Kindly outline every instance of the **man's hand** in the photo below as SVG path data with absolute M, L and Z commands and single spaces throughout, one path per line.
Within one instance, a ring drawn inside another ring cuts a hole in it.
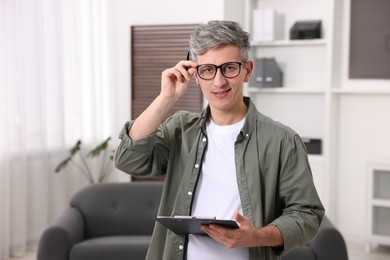
M 166 70 L 162 72 L 160 95 L 154 99 L 154 100 L 134 122 L 129 132 L 129 135 L 134 141 L 145 137 L 156 131 L 160 124 L 165 118 L 168 113 L 175 104 L 184 94 L 189 85 L 189 81 L 196 71 L 197 64 L 191 61 L 181 61 L 174 67 Z
M 283 245 L 283 238 L 281 233 L 276 226 L 267 226 L 259 228 L 255 227 L 248 218 L 239 214 L 238 211 L 235 211 L 233 216 L 235 220 L 238 224 L 240 228 L 236 229 L 226 228 L 219 225 L 209 224 L 211 225 L 202 225 L 202 230 L 208 235 L 216 241 L 228 248 L 252 247 L 263 246 L 279 246 Z
M 195 74 L 196 70 L 195 68 L 197 64 L 191 61 L 180 61 L 175 67 L 167 69 L 162 72 L 161 87 L 161 91 L 160 95 L 166 98 L 175 100 L 175 102 L 181 98 L 184 94 L 187 89 L 192 76 Z

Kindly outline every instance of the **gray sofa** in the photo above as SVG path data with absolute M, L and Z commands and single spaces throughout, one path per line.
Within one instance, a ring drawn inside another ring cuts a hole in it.
M 141 260 L 145 258 L 153 229 L 163 186 L 162 182 L 132 182 L 130 183 L 111 183 L 90 185 L 80 191 L 72 198 L 69 209 L 52 225 L 43 232 L 39 244 L 37 260 Z M 327 218 L 325 218 L 316 237 L 308 244 L 292 250 L 283 260 L 347 260 L 347 250 L 342 236 Z
M 144 260 L 148 247 L 153 229 L 162 191 L 162 184 L 158 182 L 133 182 L 129 183 L 110 183 L 90 185 L 76 193 L 70 203 L 70 208 L 52 225 L 45 230 L 41 236 L 38 249 L 37 260 L 139 260 Z

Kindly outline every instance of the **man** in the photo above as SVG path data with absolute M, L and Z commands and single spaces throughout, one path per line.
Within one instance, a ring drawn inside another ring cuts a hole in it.
M 304 144 L 294 131 L 259 112 L 249 98 L 243 96 L 243 84 L 248 82 L 253 69 L 253 63 L 249 58 L 249 34 L 243 31 L 237 23 L 228 21 L 212 21 L 199 26 L 191 36 L 190 43 L 191 60 L 178 62 L 175 66 L 162 72 L 161 93 L 138 118 L 126 124 L 119 136 L 122 140 L 116 152 L 115 161 L 117 168 L 135 176 L 157 176 L 166 173 L 165 184 L 158 215 L 179 215 L 212 216 L 223 219 L 234 219 L 239 225 L 239 229 L 231 229 L 216 225 L 203 225 L 202 230 L 209 236 L 187 235 L 177 235 L 156 223 L 147 259 L 225 259 L 278 259 L 292 249 L 309 241 L 315 235 L 322 220 L 324 210 L 314 186 Z M 208 102 L 208 107 L 201 113 L 178 112 L 163 123 L 164 118 L 172 107 L 184 94 L 193 76 Z

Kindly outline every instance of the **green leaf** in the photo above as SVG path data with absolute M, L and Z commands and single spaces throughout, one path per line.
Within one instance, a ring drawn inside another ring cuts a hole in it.
M 100 153 L 104 151 L 106 148 L 107 150 L 109 139 L 110 141 L 111 137 L 108 137 L 105 141 L 100 144 L 95 148 L 88 153 L 87 156 L 88 157 L 92 157 L 92 158 L 100 155 Z
M 75 154 L 79 151 L 80 151 L 82 142 L 79 140 L 78 140 L 75 145 L 71 148 L 69 152 L 70 152 L 70 156 L 63 161 L 56 167 L 55 172 L 57 173 L 64 169 L 65 169 L 68 164 L 72 159 Z
M 78 140 L 74 147 L 72 147 L 70 151 L 71 155 L 72 156 L 78 152 L 81 148 L 81 146 L 82 142 L 79 140 Z
M 72 158 L 72 156 L 70 156 L 63 161 L 56 167 L 55 172 L 57 173 L 66 168 L 66 167 L 71 160 Z

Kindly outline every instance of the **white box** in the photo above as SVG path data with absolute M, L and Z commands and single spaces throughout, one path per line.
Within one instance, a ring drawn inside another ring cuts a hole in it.
M 253 11 L 253 22 L 252 27 L 253 39 L 254 41 L 265 42 L 274 41 L 283 39 L 283 16 L 279 14 L 273 9 L 257 9 Z

